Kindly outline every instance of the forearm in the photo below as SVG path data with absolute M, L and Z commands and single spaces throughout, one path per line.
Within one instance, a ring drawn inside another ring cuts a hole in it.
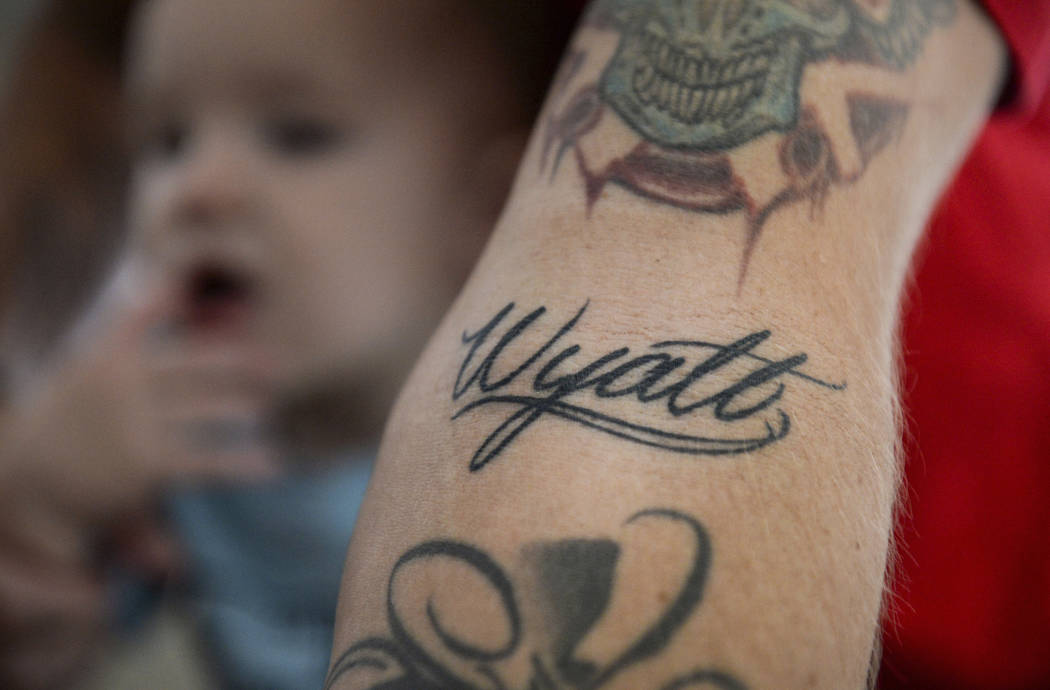
M 862 686 L 876 630 L 896 491 L 893 337 L 897 302 L 913 246 L 934 199 L 984 114 L 997 77 L 999 46 L 970 6 L 918 2 L 922 50 L 910 56 L 896 33 L 899 63 L 850 47 L 850 58 L 806 51 L 797 86 L 797 109 L 791 122 L 763 130 L 746 100 L 706 78 L 696 45 L 676 54 L 649 31 L 657 3 L 600 4 L 575 41 L 525 160 L 510 204 L 477 270 L 416 368 L 391 420 L 348 560 L 336 633 L 334 687 L 378 687 L 380 679 L 405 678 L 409 687 L 436 687 L 834 688 Z M 750 56 L 726 78 L 744 82 L 764 64 Z M 766 61 L 787 70 L 788 57 L 778 52 Z M 686 3 L 702 24 L 706 3 Z

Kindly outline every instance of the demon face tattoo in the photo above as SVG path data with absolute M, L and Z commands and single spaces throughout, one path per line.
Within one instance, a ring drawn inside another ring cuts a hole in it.
M 907 112 L 904 73 L 918 56 L 929 33 L 954 18 L 955 0 L 600 0 L 587 17 L 584 31 L 613 38 L 611 50 L 572 51 L 555 85 L 540 164 L 554 175 L 567 152 L 573 152 L 586 186 L 589 209 L 610 182 L 657 202 L 706 213 L 746 212 L 749 228 L 741 279 L 762 227 L 772 211 L 785 204 L 806 198 L 818 206 L 832 184 L 857 180 L 871 159 L 899 133 Z M 762 175 L 750 175 L 739 160 L 744 153 L 765 164 Z M 808 82 L 821 83 L 821 98 L 808 98 Z M 610 153 L 609 141 L 625 143 Z M 604 143 L 589 147 L 590 138 Z

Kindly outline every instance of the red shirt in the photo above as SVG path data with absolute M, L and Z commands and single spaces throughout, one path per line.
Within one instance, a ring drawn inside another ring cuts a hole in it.
M 887 629 L 880 689 L 1050 689 L 1050 96 L 1050 3 L 1043 0 L 987 0 L 985 4 L 1011 45 L 1016 79 L 1010 100 L 996 111 L 933 217 L 904 319 L 903 398 L 906 414 L 906 486 L 898 541 L 899 555 Z

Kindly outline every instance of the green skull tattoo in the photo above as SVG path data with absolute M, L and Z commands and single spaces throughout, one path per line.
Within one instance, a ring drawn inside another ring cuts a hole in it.
M 915 58 L 930 27 L 944 9 L 938 0 L 894 2 L 888 19 L 878 23 L 852 2 L 840 0 L 657 0 L 650 2 L 612 0 L 605 8 L 623 35 L 619 47 L 600 84 L 603 99 L 646 139 L 667 147 L 704 151 L 725 150 L 771 130 L 786 131 L 798 123 L 799 87 L 805 65 L 834 55 L 864 52 L 864 59 L 902 70 Z
M 772 129 L 785 130 L 795 122 L 798 110 L 798 86 L 806 56 L 834 47 L 850 27 L 850 13 L 841 3 L 823 3 L 824 9 L 802 9 L 795 3 L 778 0 L 699 2 L 684 0 L 664 0 L 636 5 L 637 10 L 628 12 L 628 26 L 616 56 L 605 73 L 601 85 L 604 99 L 629 123 L 647 138 L 667 146 L 706 150 L 727 148 Z

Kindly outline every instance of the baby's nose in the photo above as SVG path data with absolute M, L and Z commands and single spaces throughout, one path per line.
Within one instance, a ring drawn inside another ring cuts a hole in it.
M 218 137 L 213 137 L 198 142 L 187 154 L 172 204 L 172 210 L 176 225 L 183 228 L 217 229 L 224 224 L 235 221 L 246 212 L 252 195 L 252 173 L 250 164 L 234 143 L 225 141 Z

